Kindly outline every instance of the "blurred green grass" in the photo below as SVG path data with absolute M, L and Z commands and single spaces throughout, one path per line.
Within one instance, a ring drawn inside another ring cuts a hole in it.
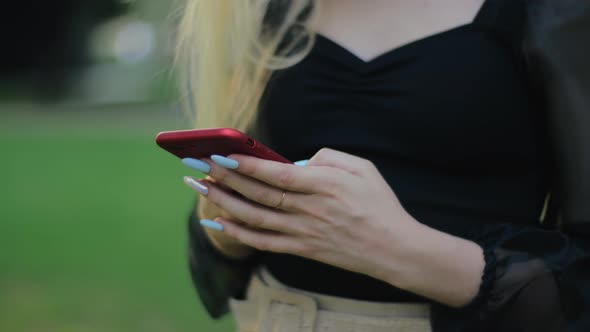
M 186 261 L 186 218 L 195 194 L 182 184 L 182 175 L 191 174 L 177 159 L 158 148 L 152 139 L 159 130 L 177 129 L 181 115 L 164 111 L 153 111 L 159 107 L 154 105 L 150 111 L 129 111 L 117 108 L 97 111 L 52 111 L 0 109 L 0 187 L 0 331 L 20 332 L 37 331 L 233 331 L 233 323 L 227 318 L 219 322 L 207 317 L 191 284 Z

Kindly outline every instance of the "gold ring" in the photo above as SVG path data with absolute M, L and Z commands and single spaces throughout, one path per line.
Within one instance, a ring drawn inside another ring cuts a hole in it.
M 284 200 L 286 195 L 286 191 L 283 191 L 283 193 L 279 202 L 274 208 L 277 209 L 279 209 L 282 204 Z

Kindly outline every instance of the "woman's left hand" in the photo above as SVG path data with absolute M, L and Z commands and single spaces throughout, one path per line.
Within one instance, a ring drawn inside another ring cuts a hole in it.
M 240 224 L 220 217 L 214 220 L 222 225 L 225 233 L 252 247 L 262 250 L 297 255 L 382 279 L 398 267 L 392 266 L 391 260 L 414 233 L 418 222 L 408 214 L 374 165 L 368 160 L 330 149 L 322 149 L 310 159 L 306 167 L 270 161 L 243 155 L 232 155 L 227 158 L 217 156 L 211 157 L 215 162 L 204 160 L 211 165 L 210 176 L 243 196 L 237 195 L 212 182 L 200 181 L 209 189 L 201 192 L 212 202 L 245 223 Z

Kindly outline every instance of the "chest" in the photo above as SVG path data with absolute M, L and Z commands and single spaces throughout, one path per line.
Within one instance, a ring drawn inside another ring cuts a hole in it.
M 476 32 L 454 31 L 438 39 L 396 50 L 373 62 L 358 62 L 344 53 L 324 52 L 328 47 L 312 52 L 306 60 L 296 66 L 277 73 L 271 81 L 264 100 L 260 119 L 268 134 L 269 144 L 279 151 L 298 159 L 308 157 L 323 147 L 331 147 L 366 157 L 377 156 L 392 160 L 409 161 L 459 170 L 469 167 L 472 171 L 493 169 L 499 171 L 531 168 L 541 158 L 544 114 L 533 106 L 534 100 L 523 73 L 512 53 L 489 42 Z
M 327 36 L 341 45 L 361 59 L 368 61 L 390 50 L 412 42 L 473 21 L 483 7 L 484 0 L 422 0 L 402 1 L 380 0 L 363 1 L 351 0 L 323 0 L 317 2 L 318 7 L 311 28 L 321 34 Z

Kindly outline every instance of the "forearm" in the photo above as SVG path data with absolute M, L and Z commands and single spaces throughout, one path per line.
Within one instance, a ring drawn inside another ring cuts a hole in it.
M 404 239 L 389 252 L 390 263 L 381 278 L 398 287 L 452 307 L 460 307 L 469 303 L 478 293 L 485 264 L 482 248 L 476 243 L 433 229 L 415 221 Z

